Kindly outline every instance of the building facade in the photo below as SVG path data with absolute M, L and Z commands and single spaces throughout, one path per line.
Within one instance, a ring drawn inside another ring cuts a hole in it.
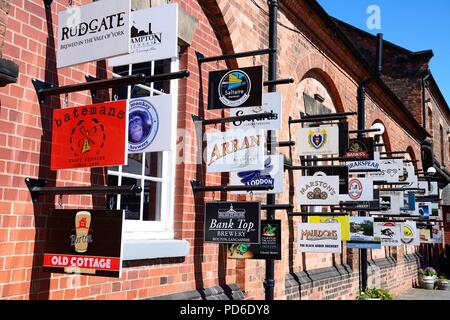
M 58 13 L 68 7 L 67 1 L 53 0 L 47 8 L 41 0 L 1 0 L 0 36 L 4 34 L 2 58 L 18 65 L 18 80 L 0 89 L 0 299 L 139 299 L 160 298 L 197 299 L 264 299 L 265 261 L 227 259 L 226 246 L 203 243 L 204 203 L 213 200 L 247 200 L 251 197 L 192 192 L 191 180 L 197 180 L 206 185 L 226 185 L 230 180 L 228 174 L 205 174 L 205 164 L 200 162 L 202 150 L 197 138 L 203 131 L 195 126 L 191 115 L 198 115 L 208 119 L 228 116 L 229 111 L 206 111 L 208 72 L 228 68 L 268 64 L 267 55 L 205 64 L 199 69 L 196 52 L 211 56 L 268 48 L 268 9 L 266 0 L 179 0 L 179 58 L 131 66 L 131 71 L 155 74 L 187 69 L 191 75 L 186 79 L 134 87 L 130 96 L 169 92 L 177 97 L 176 116 L 170 125 L 177 138 L 175 151 L 130 156 L 128 166 L 109 168 L 51 171 L 50 163 L 52 110 L 69 106 L 78 106 L 127 97 L 123 90 L 97 92 L 94 97 L 87 91 L 58 96 L 39 102 L 32 80 L 36 78 L 60 86 L 85 82 L 87 75 L 102 79 L 130 73 L 129 66 L 110 68 L 105 60 L 57 70 L 56 63 Z M 277 87 L 283 95 L 283 127 L 277 134 L 277 141 L 288 141 L 291 131 L 287 121 L 320 105 L 331 112 L 357 112 L 357 85 L 372 75 L 374 38 L 330 17 L 315 0 L 281 0 L 278 18 L 278 78 L 294 78 L 294 84 Z M 440 170 L 443 186 L 450 167 L 450 111 L 428 67 L 432 52 L 415 53 L 387 43 L 385 71 L 381 79 L 374 81 L 366 91 L 366 126 L 381 122 L 387 129 L 383 137 L 386 152 L 406 151 L 418 169 L 422 169 L 422 149 L 425 139 L 431 139 L 435 158 L 431 160 Z M 120 279 L 47 273 L 42 268 L 48 214 L 53 208 L 122 208 L 127 212 L 124 226 L 123 271 Z M 302 218 L 288 218 L 285 211 L 276 211 L 276 217 L 282 221 L 283 245 L 282 260 L 275 262 L 275 299 L 354 299 L 359 292 L 359 258 L 356 250 L 344 249 L 342 254 L 310 254 L 297 251 L 296 225 Z M 418 247 L 407 246 L 369 250 L 369 285 L 386 288 L 396 293 L 406 290 L 415 282 L 419 266 L 429 263 L 431 244 Z M 34 204 L 25 182 L 26 177 L 46 179 L 49 186 L 72 186 L 141 184 L 145 190 L 141 196 L 106 197 L 81 195 L 43 196 Z M 277 196 L 277 203 L 296 203 L 294 182 L 299 173 L 285 173 L 285 193 Z M 135 9 L 158 5 L 166 1 L 132 0 Z M 349 117 L 350 129 L 357 129 L 357 117 Z M 289 149 L 279 147 L 279 152 L 290 158 Z M 90 0 L 73 1 L 74 5 L 87 4 Z M 265 197 L 253 197 L 264 202 Z

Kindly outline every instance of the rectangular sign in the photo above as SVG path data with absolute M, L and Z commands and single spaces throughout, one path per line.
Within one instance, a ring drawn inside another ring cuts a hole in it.
M 131 13 L 131 23 L 130 30 L 131 36 L 130 41 L 130 53 L 125 55 L 112 58 L 108 60 L 110 67 L 126 65 L 173 58 L 178 57 L 178 4 L 167 4 L 163 5 L 130 12 Z
M 129 99 L 128 152 L 133 153 L 153 152 L 170 151 L 173 145 L 172 140 L 173 139 L 171 127 L 172 117 L 172 95 L 161 95 L 157 96 L 145 97 L 134 99 Z
M 378 152 L 374 152 L 374 160 L 364 160 L 349 162 L 347 162 L 347 166 L 349 167 L 349 170 L 375 170 L 379 169 L 380 165 L 380 153 Z
M 373 180 L 369 178 L 355 178 L 348 181 L 348 194 L 341 194 L 340 197 L 341 201 L 347 202 L 351 201 L 355 202 L 364 201 L 374 201 L 374 192 Z
M 350 239 L 350 217 L 348 216 L 310 216 L 312 217 L 308 217 L 308 223 L 338 223 L 341 227 L 341 237 L 342 241 L 349 241 Z
M 350 219 L 350 240 L 347 244 L 347 249 L 380 249 L 381 245 L 380 238 L 374 236 L 374 218 L 370 217 L 363 217 L 351 216 Z
M 85 106 L 60 109 L 54 109 L 53 114 L 51 160 L 51 170 L 82 168 L 91 167 L 103 167 L 125 165 L 127 160 L 127 120 L 128 116 L 126 100 L 116 101 Z
M 242 68 L 230 70 L 213 71 L 209 73 L 208 98 L 208 110 L 217 109 L 232 108 L 255 107 L 262 106 L 263 71 L 263 66 L 256 66 L 254 67 Z
M 298 191 L 298 200 L 300 205 L 339 205 L 339 176 L 299 176 L 297 179 L 297 183 L 296 187 Z
M 341 228 L 339 224 L 335 223 L 298 223 L 298 237 L 299 251 L 302 252 L 329 253 L 342 253 L 341 234 Z
M 360 139 L 356 138 L 358 139 L 350 139 L 349 142 L 349 147 L 346 151 L 344 156 L 350 158 L 355 158 L 363 160 L 374 160 L 374 142 L 373 138 L 364 138 Z
M 280 130 L 282 125 L 282 94 L 278 92 L 273 93 L 263 93 L 262 100 L 262 106 L 257 106 L 250 108 L 249 107 L 243 108 L 237 108 L 232 110 L 231 116 L 237 116 L 254 115 L 267 113 L 272 114 L 270 118 L 252 120 L 236 121 L 231 123 L 231 128 L 236 129 L 246 129 L 253 128 L 251 129 L 272 130 Z
M 255 194 L 276 194 L 284 192 L 284 155 L 272 155 L 266 157 L 264 168 L 264 170 L 260 170 L 239 172 L 230 172 L 230 184 L 236 186 L 242 185 L 251 186 L 272 186 L 273 190 L 263 191 L 251 191 Z M 233 191 L 232 194 L 247 194 L 247 191 Z
M 205 242 L 218 243 L 247 244 L 260 244 L 260 202 L 213 202 L 205 204 L 205 221 L 204 226 Z
M 405 221 L 405 222 L 401 224 L 401 232 L 402 230 L 401 236 L 401 240 L 402 244 L 408 245 L 412 245 L 416 246 L 420 245 L 420 234 L 415 221 Z
M 256 130 L 251 129 L 247 130 L 231 130 L 227 132 L 209 132 L 206 134 L 207 138 L 207 172 L 226 172 L 243 171 L 264 170 L 265 157 L 264 153 L 265 149 L 265 136 L 262 130 Z
M 374 235 L 380 237 L 382 246 L 399 246 L 402 244 L 401 241 L 402 236 L 401 227 L 401 223 L 387 222 L 374 222 Z
M 403 168 L 403 174 L 401 174 L 399 178 L 399 182 L 405 183 L 409 183 L 404 185 L 400 185 L 399 188 L 418 188 L 418 178 L 416 174 L 415 175 L 415 170 L 414 166 L 410 165 L 404 165 Z
M 443 234 L 442 233 L 442 229 L 440 225 L 433 225 L 432 228 L 432 237 L 431 239 L 432 243 L 437 244 L 441 244 L 443 239 L 442 238 Z
M 47 237 L 45 245 L 43 266 L 45 272 L 64 273 L 75 273 L 79 274 L 119 278 L 121 274 L 122 261 L 121 257 L 122 249 L 122 228 L 124 212 L 120 210 L 95 210 L 87 209 L 85 210 L 54 210 L 48 219 Z
M 403 204 L 400 208 L 402 214 L 408 214 L 415 215 L 416 203 L 415 199 L 416 195 L 412 193 L 404 193 L 403 198 Z
M 61 68 L 115 56 L 125 54 L 130 52 L 130 16 L 131 0 L 110 0 L 106 1 L 100 1 L 79 6 L 70 6 L 64 11 L 58 13 L 58 34 L 57 67 Z
M 426 225 L 419 225 L 418 223 L 417 227 L 419 231 L 420 237 L 420 243 L 425 243 L 423 244 L 432 243 L 432 226 Z
M 401 207 L 403 204 L 404 200 L 404 196 L 402 191 L 395 191 L 389 192 L 383 191 L 385 192 L 380 192 L 380 196 L 382 204 L 384 202 L 389 206 L 388 210 L 384 210 L 383 213 L 387 215 L 400 215 L 401 211 Z
M 339 155 L 339 129 L 338 125 L 331 125 L 329 126 L 311 127 L 305 128 L 301 128 L 297 129 L 295 150 L 296 155 L 301 156 L 328 155 Z
M 382 159 L 379 166 L 380 172 L 370 172 L 369 177 L 376 181 L 399 182 L 400 174 L 403 174 L 403 161 L 394 159 Z
M 319 167 L 313 167 L 312 169 L 308 169 L 307 172 L 308 176 L 312 176 L 316 175 L 320 173 L 325 175 L 328 176 L 339 176 L 339 193 L 342 194 L 347 194 L 349 191 L 349 171 L 347 166 L 343 166 L 339 167 L 338 166 L 330 168 L 317 166 Z
M 281 220 L 261 220 L 261 245 L 253 244 L 228 244 L 227 257 L 231 259 L 262 259 L 281 260 Z

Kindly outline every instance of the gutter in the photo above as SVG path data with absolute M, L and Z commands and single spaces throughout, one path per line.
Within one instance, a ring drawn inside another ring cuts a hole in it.
M 423 128 L 426 128 L 427 119 L 426 118 L 426 94 L 427 80 L 430 78 L 431 74 L 430 70 L 428 67 L 427 75 L 422 78 L 422 116 L 423 122 L 422 124 Z

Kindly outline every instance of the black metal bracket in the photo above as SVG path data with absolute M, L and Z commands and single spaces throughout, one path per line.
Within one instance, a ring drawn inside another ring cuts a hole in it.
M 352 169 L 348 171 L 350 172 L 348 173 L 368 173 L 377 172 L 381 172 L 381 169 Z
M 45 100 L 46 96 L 40 92 L 44 91 L 42 90 L 47 90 L 55 87 L 54 86 L 54 85 L 50 83 L 41 81 L 36 79 L 32 79 L 32 82 L 37 93 L 38 99 L 41 105 L 42 104 L 46 101 Z
M 364 159 L 353 157 L 333 157 L 329 158 L 305 158 L 300 161 L 308 162 L 312 162 L 329 161 L 340 161 L 344 162 L 361 161 L 373 161 L 371 160 Z
M 44 0 L 44 4 L 47 9 L 50 9 L 51 5 L 53 1 L 54 0 Z
M 349 131 L 349 134 L 354 134 L 365 133 L 380 132 L 380 130 L 378 129 L 366 129 L 364 130 L 353 130 Z
M 38 199 L 41 194 L 51 194 L 55 195 L 58 194 L 62 195 L 69 194 L 75 194 L 79 195 L 86 194 L 90 195 L 97 194 L 136 194 L 142 192 L 142 188 L 138 186 L 134 185 L 120 186 L 92 186 L 70 187 L 45 187 L 49 181 L 42 179 L 25 178 L 25 182 L 30 192 L 31 196 L 33 202 L 36 203 Z
M 195 181 L 191 181 L 191 185 L 194 192 L 219 192 L 240 191 L 245 191 L 249 192 L 254 191 L 264 191 L 273 190 L 274 186 L 218 186 L 203 186 L 202 187 L 201 182 L 197 181 L 193 180 Z
M 304 116 L 300 119 L 291 119 L 289 120 L 289 124 L 305 123 L 312 122 L 330 121 L 335 120 L 341 120 L 345 119 L 349 116 L 353 116 L 358 114 L 354 112 L 344 112 L 342 113 L 328 114 L 320 115 Z
M 192 118 L 194 122 L 202 122 L 203 125 L 220 124 L 239 121 L 245 121 L 258 120 L 269 119 L 273 117 L 273 113 L 264 112 L 266 113 L 259 114 L 255 114 L 240 116 L 231 117 L 215 119 L 204 119 L 196 115 L 192 115 Z
M 291 84 L 295 82 L 296 81 L 292 78 L 287 78 L 285 79 L 280 79 L 276 80 L 264 81 L 263 85 L 266 86 L 280 85 Z
M 349 216 L 349 213 L 335 212 L 288 212 L 288 216 L 299 216 L 303 217 L 318 216 Z
M 85 78 L 87 82 L 91 82 L 101 80 L 97 78 L 90 75 L 85 75 Z M 97 97 L 97 90 L 93 89 L 90 90 L 91 94 L 91 95 L 93 99 Z
M 261 210 L 292 210 L 294 209 L 294 205 L 292 204 L 275 204 L 273 205 L 261 205 Z
M 212 62 L 235 58 L 252 57 L 250 56 L 264 55 L 269 54 L 276 51 L 275 49 L 269 49 L 271 48 L 267 49 L 263 49 L 245 52 L 230 54 L 219 55 L 219 56 L 206 57 L 201 53 L 197 51 L 195 52 L 199 64 L 210 62 Z
M 295 146 L 296 144 L 296 142 L 294 141 L 282 141 L 278 142 L 278 147 L 288 147 Z M 276 143 L 275 144 L 276 146 Z

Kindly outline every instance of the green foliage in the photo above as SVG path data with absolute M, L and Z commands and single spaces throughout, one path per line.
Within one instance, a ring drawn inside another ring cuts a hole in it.
M 360 293 L 358 297 L 357 296 L 357 300 L 374 299 L 389 300 L 393 300 L 393 295 L 386 290 L 382 289 L 372 288 L 374 289 L 368 289 Z

